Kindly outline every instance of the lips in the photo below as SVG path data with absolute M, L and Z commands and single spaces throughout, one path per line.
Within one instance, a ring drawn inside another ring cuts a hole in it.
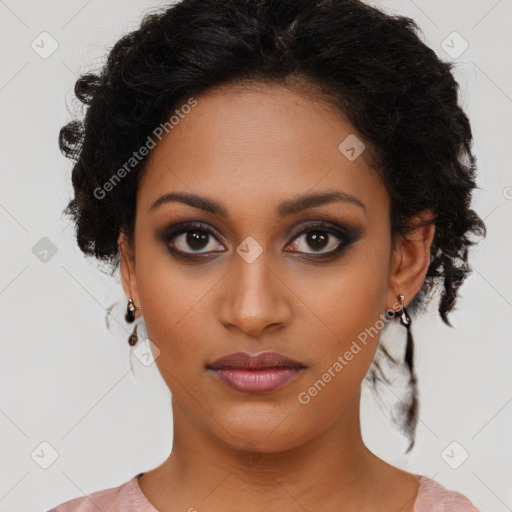
M 229 387 L 239 392 L 255 394 L 272 392 L 282 387 L 297 377 L 307 367 L 301 363 L 288 357 L 273 351 L 268 351 L 253 356 L 243 352 L 233 353 L 218 359 L 205 367 L 210 371 L 223 383 Z
M 271 351 L 267 351 L 253 356 L 244 352 L 239 352 L 227 355 L 216 360 L 211 364 L 206 367 L 215 370 L 226 368 L 249 370 L 253 369 L 255 370 L 273 368 L 305 368 L 305 366 L 299 362 L 277 352 Z

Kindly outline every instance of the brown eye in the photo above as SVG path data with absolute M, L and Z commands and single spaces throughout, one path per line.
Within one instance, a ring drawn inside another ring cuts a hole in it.
M 203 249 L 207 244 L 209 235 L 203 231 L 195 230 L 193 231 L 189 231 L 185 233 L 185 242 L 188 246 L 195 250 L 199 250 Z
M 226 252 L 225 246 L 219 240 L 225 239 L 209 226 L 199 222 L 187 222 L 187 223 L 171 226 L 163 229 L 156 234 L 174 257 L 186 261 L 211 259 L 217 253 Z M 336 224 L 323 221 L 307 226 L 292 238 L 292 242 L 287 245 L 285 251 L 310 256 L 317 259 L 334 256 L 341 252 L 346 247 L 360 238 L 362 232 L 361 228 L 345 228 Z M 293 247 L 289 251 L 288 247 Z
M 201 229 L 190 229 L 173 235 L 173 236 L 168 239 L 168 243 L 176 250 L 183 253 L 193 254 L 195 253 L 199 254 L 203 253 L 215 252 L 219 244 L 211 242 L 215 239 L 212 234 L 212 233 L 207 230 Z
M 359 239 L 362 233 L 362 229 L 358 227 L 344 227 L 330 222 L 322 221 L 318 221 L 301 229 L 299 233 L 292 237 L 292 242 L 286 247 L 292 247 L 292 250 L 286 252 L 295 252 L 299 254 L 318 256 L 318 258 L 334 256 L 341 252 L 348 246 Z
M 320 252 L 324 252 L 328 253 L 334 251 L 342 242 L 341 240 L 325 230 L 313 229 L 315 230 L 310 230 L 296 238 L 294 244 L 297 248 L 297 252 L 303 252 L 308 253 L 308 249 L 312 249 L 314 251 L 308 254 L 312 254 Z

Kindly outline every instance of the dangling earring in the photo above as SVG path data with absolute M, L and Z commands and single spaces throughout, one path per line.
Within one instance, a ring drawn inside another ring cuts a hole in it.
M 400 322 L 407 330 L 407 343 L 405 349 L 405 353 L 404 362 L 412 373 L 413 368 L 414 364 L 413 360 L 414 352 L 414 348 L 411 331 L 411 326 L 412 320 L 404 306 L 404 298 L 403 294 L 398 296 L 401 305 L 400 316 Z
M 131 297 L 128 301 L 127 308 L 125 316 L 125 320 L 129 323 L 133 323 L 135 320 L 135 311 L 141 309 L 135 305 Z M 137 324 L 136 324 L 132 333 L 128 338 L 128 342 L 130 346 L 134 346 L 138 341 L 137 330 Z
M 135 311 L 141 309 L 135 305 L 131 297 L 128 301 L 127 308 L 125 316 L 125 319 L 128 323 L 132 323 L 135 319 Z
M 138 341 L 137 330 L 137 324 L 136 324 L 132 333 L 129 337 L 128 340 L 128 342 L 130 346 L 134 346 L 137 342 Z
M 414 370 L 414 348 L 411 330 L 411 319 L 404 305 L 404 296 L 400 293 L 398 297 L 401 303 L 400 319 L 400 323 L 406 327 L 407 331 L 407 338 L 404 362 L 407 366 L 409 373 L 409 384 L 411 387 L 411 399 L 409 405 L 406 410 L 406 425 L 409 435 L 412 440 L 406 451 L 406 453 L 410 451 L 414 444 L 414 434 L 417 422 L 417 410 L 418 406 L 417 393 L 417 382 Z
M 413 365 L 413 343 L 412 336 L 410 328 L 412 322 L 410 317 L 407 312 L 406 308 L 404 306 L 404 295 L 401 294 L 398 296 L 401 303 L 400 319 L 400 323 L 406 327 L 407 331 L 407 341 L 405 354 L 404 361 L 407 365 L 410 371 L 412 371 Z

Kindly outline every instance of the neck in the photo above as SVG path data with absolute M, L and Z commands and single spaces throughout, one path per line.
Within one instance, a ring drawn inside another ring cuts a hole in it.
M 240 446 L 233 446 L 194 423 L 178 404 L 173 403 L 174 419 L 174 436 L 172 453 L 162 465 L 153 471 L 156 484 L 151 490 L 153 505 L 163 512 L 170 502 L 179 510 L 178 501 L 185 511 L 192 506 L 213 511 L 226 509 L 226 503 L 233 510 L 264 510 L 271 504 L 283 510 L 298 510 L 298 504 L 308 510 L 328 510 L 330 506 L 343 504 L 344 510 L 364 510 L 363 501 L 368 505 L 368 497 L 386 464 L 370 452 L 365 446 L 361 437 L 359 411 L 360 397 L 359 392 L 340 416 L 327 428 L 299 446 L 283 451 L 259 451 L 255 446 L 249 451 L 244 443 Z

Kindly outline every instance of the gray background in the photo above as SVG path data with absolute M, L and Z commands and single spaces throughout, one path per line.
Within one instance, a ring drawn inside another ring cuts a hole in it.
M 120 282 L 101 273 L 93 260 L 86 260 L 75 245 L 72 225 L 60 214 L 71 196 L 70 161 L 61 156 L 57 146 L 58 130 L 69 118 L 65 102 L 72 106 L 73 88 L 77 75 L 100 64 L 109 49 L 121 35 L 137 26 L 143 13 L 165 3 L 134 0 L 0 1 L 0 45 L 1 167 L 0 210 L 2 237 L 0 260 L 0 439 L 0 511 L 44 511 L 71 498 L 122 484 L 136 474 L 161 464 L 172 448 L 172 417 L 169 393 L 154 364 L 146 367 L 130 356 L 127 327 L 122 318 L 125 302 Z M 512 1 L 441 1 L 399 0 L 380 3 L 387 11 L 410 15 L 423 29 L 425 40 L 443 59 L 457 62 L 456 77 L 461 85 L 461 102 L 471 118 L 479 167 L 478 186 L 473 205 L 488 227 L 488 237 L 471 253 L 473 273 L 462 288 L 456 311 L 452 315 L 453 330 L 443 324 L 434 307 L 414 324 L 421 410 L 416 446 L 410 456 L 402 456 L 407 440 L 395 430 L 366 387 L 363 394 L 363 435 L 369 448 L 389 463 L 425 475 L 468 496 L 483 511 L 503 511 L 512 509 L 512 390 L 510 372 L 512 341 L 508 320 L 512 314 L 512 274 L 510 270 L 512 197 L 511 144 L 512 78 L 510 62 Z M 393 325 L 383 336 L 399 340 L 406 337 L 402 327 Z M 106 307 L 117 301 L 110 332 L 105 325 Z M 399 400 L 396 390 L 388 390 L 389 401 Z M 52 39 L 59 45 L 51 55 L 40 56 L 51 49 Z M 49 443 L 58 456 L 50 466 L 52 449 L 40 443 Z M 452 57 L 442 47 L 452 45 Z M 466 451 L 469 458 L 460 464 Z

